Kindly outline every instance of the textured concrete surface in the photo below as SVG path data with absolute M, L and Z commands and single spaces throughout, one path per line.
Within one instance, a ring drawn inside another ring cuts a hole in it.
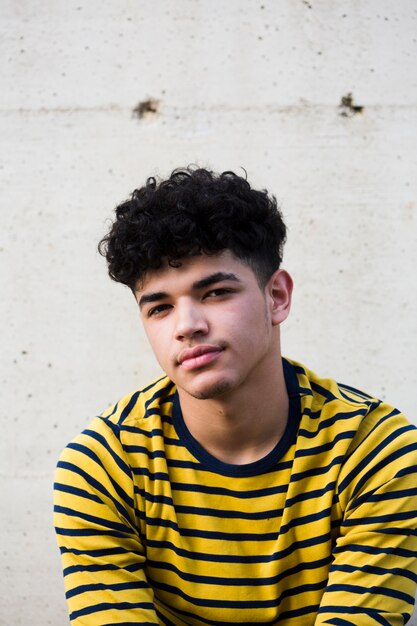
M 67 621 L 59 559 L 51 526 L 51 484 L 58 451 L 103 408 L 159 372 L 138 323 L 138 315 L 129 291 L 108 281 L 104 264 L 95 248 L 113 208 L 151 173 L 166 174 L 174 167 L 192 162 L 222 170 L 246 168 L 250 181 L 277 194 L 290 228 L 285 263 L 296 280 L 293 314 L 283 329 L 284 352 L 315 370 L 381 396 L 405 411 L 415 423 L 417 304 L 414 270 L 417 263 L 416 229 L 417 167 L 417 8 L 414 0 L 344 0 L 219 1 L 191 0 L 52 2 L 4 0 L 0 6 L 0 56 L 2 68 L 0 184 L 1 188 L 0 271 L 2 285 L 1 422 L 3 435 L 0 442 L 2 596 L 0 624 L 65 625 Z

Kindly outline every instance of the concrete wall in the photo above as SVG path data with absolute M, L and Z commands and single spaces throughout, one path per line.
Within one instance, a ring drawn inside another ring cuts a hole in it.
M 285 263 L 297 282 L 293 312 L 283 330 L 285 353 L 319 371 L 388 399 L 417 422 L 415 407 L 417 298 L 415 290 L 417 166 L 417 12 L 415 0 L 171 0 L 54 0 L 4 0 L 0 3 L 2 84 L 0 186 L 1 190 L 0 269 L 2 282 L 1 419 L 0 465 L 2 594 L 0 624 L 65 625 L 67 621 L 59 559 L 51 526 L 51 483 L 58 452 L 96 413 L 158 372 L 138 323 L 138 315 L 129 291 L 107 279 L 105 265 L 94 249 L 113 207 L 152 173 L 167 174 L 174 167 L 194 162 L 220 170 L 246 168 L 250 181 L 277 194 L 290 228 Z

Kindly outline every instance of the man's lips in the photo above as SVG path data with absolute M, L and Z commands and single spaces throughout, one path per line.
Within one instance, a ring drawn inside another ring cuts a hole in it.
M 187 348 L 181 351 L 178 357 L 178 364 L 182 366 L 185 369 L 194 369 L 208 364 L 215 360 L 223 350 L 223 348 L 217 345 L 210 345 L 206 344 L 204 345 L 200 345 L 193 348 Z

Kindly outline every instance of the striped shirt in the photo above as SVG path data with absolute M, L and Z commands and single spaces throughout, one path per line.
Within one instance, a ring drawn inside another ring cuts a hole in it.
M 352 388 L 317 376 L 301 365 L 284 359 L 284 372 L 290 401 L 289 418 L 284 436 L 264 459 L 245 465 L 231 465 L 215 459 L 193 438 L 184 421 L 174 384 L 165 377 L 130 395 L 100 416 L 63 451 L 57 467 L 55 490 L 55 526 L 63 562 L 66 593 L 71 623 L 76 626 L 149 625 L 282 624 L 286 626 L 349 626 L 397 625 L 406 623 L 412 612 L 417 580 L 417 430 L 395 408 Z

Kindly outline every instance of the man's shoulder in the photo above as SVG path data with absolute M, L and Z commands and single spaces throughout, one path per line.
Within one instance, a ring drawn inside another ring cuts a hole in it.
M 109 424 L 113 424 L 121 427 L 131 425 L 156 414 L 160 415 L 162 412 L 171 413 L 174 396 L 176 388 L 173 382 L 166 376 L 162 375 L 147 385 L 123 396 L 119 401 L 109 407 L 98 416 Z
M 319 376 L 299 362 L 287 359 L 293 367 L 297 376 L 300 396 L 302 396 L 303 414 L 308 418 L 308 422 L 323 423 L 334 426 L 336 432 L 350 430 L 355 441 L 359 441 L 373 431 L 377 432 L 382 430 L 386 433 L 406 430 L 408 439 L 413 442 L 417 441 L 417 429 L 399 409 L 374 395 L 368 393 L 332 378 Z
M 97 464 L 102 466 L 105 458 L 119 458 L 119 466 L 125 455 L 123 447 L 126 440 L 130 440 L 130 433 L 143 434 L 146 440 L 156 432 L 160 433 L 161 424 L 166 419 L 170 420 L 175 392 L 175 385 L 165 376 L 161 376 L 149 384 L 122 397 L 118 402 L 111 406 L 102 413 L 95 416 L 84 430 L 80 433 L 65 447 L 60 456 L 58 467 L 67 467 L 68 462 L 77 467 L 86 467 L 88 471 L 92 470 Z
M 338 402 L 349 405 L 364 405 L 370 407 L 374 407 L 382 402 L 375 396 L 347 384 L 339 382 L 334 378 L 319 375 L 304 365 L 297 361 L 290 359 L 286 359 L 293 367 L 297 376 L 300 394 L 306 396 L 311 396 L 317 404 L 326 404 L 330 402 Z

